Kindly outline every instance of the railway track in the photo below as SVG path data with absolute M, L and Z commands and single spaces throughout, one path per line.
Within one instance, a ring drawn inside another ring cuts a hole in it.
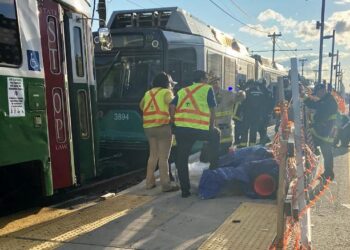
M 9 216 L 18 213 L 28 214 L 28 211 L 35 210 L 46 207 L 69 209 L 77 209 L 98 202 L 105 193 L 117 193 L 141 182 L 144 178 L 146 173 L 145 169 L 138 169 L 131 172 L 100 181 L 96 181 L 86 185 L 72 189 L 63 190 L 50 197 L 27 197 L 21 200 L 9 197 L 5 200 L 3 200 L 0 210 L 0 216 Z

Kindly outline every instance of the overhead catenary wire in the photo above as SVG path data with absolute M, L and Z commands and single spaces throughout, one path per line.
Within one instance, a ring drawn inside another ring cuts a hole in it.
M 288 42 L 282 39 L 279 39 L 284 42 L 285 42 L 285 45 L 291 50 L 289 51 L 293 51 L 293 50 L 289 44 L 288 43 Z M 297 53 L 295 53 L 294 54 L 297 58 Z
M 145 8 L 145 7 L 137 3 L 132 0 L 126 0 L 126 1 L 135 5 L 136 6 L 140 7 L 141 8 Z
M 224 13 L 230 17 L 237 22 L 253 30 L 266 34 L 268 34 L 268 32 L 263 31 L 249 25 L 243 22 L 237 18 L 235 17 L 224 9 L 219 5 L 212 0 L 209 0 L 209 1 Z
M 271 40 L 268 38 L 262 38 L 264 39 L 260 39 L 260 40 L 249 45 L 247 45 L 247 48 L 251 49 L 252 48 L 256 47 L 256 45 L 267 41 L 267 40 Z
M 284 50 L 282 49 L 278 43 L 276 43 L 276 46 L 281 50 L 279 51 L 284 52 L 285 51 L 290 53 L 290 51 Z M 293 57 L 294 55 L 293 54 L 289 54 L 287 55 L 286 53 L 282 53 L 285 55 L 289 57 Z
M 240 7 L 234 0 L 230 0 L 231 3 L 239 10 L 245 15 L 250 18 L 252 18 L 249 14 Z
M 152 0 L 148 0 L 151 2 L 156 5 L 160 7 L 164 7 L 164 6 Z

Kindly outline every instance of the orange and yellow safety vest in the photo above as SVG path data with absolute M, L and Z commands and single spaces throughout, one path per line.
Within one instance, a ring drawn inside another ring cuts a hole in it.
M 203 130 L 209 130 L 210 122 L 210 109 L 208 105 L 207 99 L 208 93 L 211 88 L 209 84 L 195 83 L 190 86 L 179 90 L 177 94 L 178 96 L 178 101 L 175 114 L 175 125 L 181 127 L 185 127 Z
M 168 89 L 160 88 L 153 88 L 145 93 L 144 99 L 143 116 L 143 127 L 146 128 L 156 127 L 164 125 L 169 124 L 170 120 L 169 107 L 167 103 L 165 103 L 165 97 L 169 91 Z

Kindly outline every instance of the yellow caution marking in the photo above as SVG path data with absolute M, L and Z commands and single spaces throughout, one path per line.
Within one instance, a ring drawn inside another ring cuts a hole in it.
M 52 220 L 70 213 L 75 212 L 75 210 L 64 209 L 60 209 L 54 208 L 47 207 L 35 209 L 30 211 L 9 216 L 0 218 L 0 236 L 6 235 L 20 230 L 28 227 L 48 221 Z
M 108 223 L 125 215 L 132 210 L 152 200 L 152 197 L 148 196 L 126 195 L 121 195 L 108 200 L 101 202 L 96 205 L 66 215 L 49 221 L 5 235 L 0 237 L 0 249 L 52 249 L 61 245 L 62 243 L 70 241 L 84 234 L 92 231 Z
M 276 205 L 271 204 L 251 203 L 242 203 L 238 209 L 233 214 L 229 216 L 221 226 L 198 248 L 202 250 L 231 249 L 239 250 L 256 249 L 268 249 L 276 234 L 276 215 L 277 210 Z

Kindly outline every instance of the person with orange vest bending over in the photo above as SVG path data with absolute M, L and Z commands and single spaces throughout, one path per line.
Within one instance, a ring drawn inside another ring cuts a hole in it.
M 149 143 L 149 157 L 147 165 L 146 188 L 149 189 L 156 187 L 154 172 L 158 163 L 159 168 L 161 188 L 163 192 L 175 191 L 179 189 L 179 187 L 171 183 L 170 180 L 168 170 L 168 161 L 172 140 L 172 134 L 170 125 L 169 104 L 173 100 L 173 95 L 170 87 L 171 81 L 171 77 L 164 72 L 162 72 L 156 76 L 153 82 L 153 88 L 146 92 L 140 103 L 140 107 L 143 112 L 143 127 Z
M 170 105 L 170 109 L 171 121 L 175 124 L 174 131 L 177 144 L 177 153 L 175 161 L 178 173 L 183 198 L 189 197 L 191 195 L 190 190 L 190 186 L 188 160 L 193 144 L 197 141 L 209 141 L 209 155 L 210 168 L 214 168 L 217 167 L 220 145 L 220 130 L 214 127 L 215 112 L 216 102 L 212 87 L 208 83 L 208 76 L 206 72 L 198 70 L 194 72 L 193 84 L 187 87 L 180 89 Z

